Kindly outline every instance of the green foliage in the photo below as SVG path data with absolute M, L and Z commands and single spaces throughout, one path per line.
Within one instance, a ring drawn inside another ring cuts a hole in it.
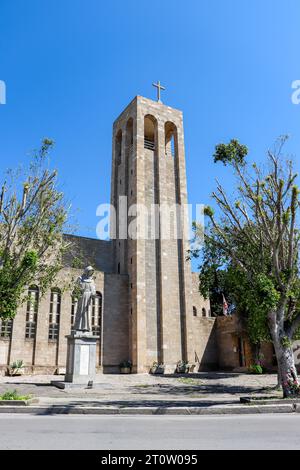
M 233 139 L 227 144 L 221 143 L 216 146 L 214 155 L 213 155 L 215 163 L 220 161 L 225 165 L 235 163 L 239 165 L 245 165 L 245 158 L 248 153 L 248 148 L 244 145 L 240 144 L 238 140 Z
M 21 171 L 9 171 L 6 177 L 0 193 L 0 318 L 14 318 L 18 307 L 27 299 L 27 288 L 32 284 L 38 284 L 41 294 L 44 294 L 53 283 L 62 265 L 62 258 L 70 245 L 64 242 L 63 233 L 68 215 L 68 211 L 63 195 L 57 188 L 57 173 L 48 171 L 48 154 L 53 145 L 53 141 L 49 139 L 44 139 L 40 148 L 33 156 L 28 168 Z
M 14 361 L 11 366 L 11 369 L 20 369 L 24 368 L 24 364 L 23 360 L 19 359 L 15 361 Z
M 209 206 L 205 206 L 204 211 L 204 215 L 210 217 L 211 217 L 215 214 L 214 213 L 213 209 Z
M 283 336 L 281 339 L 281 343 L 282 347 L 288 349 L 286 348 L 290 348 L 292 347 L 292 343 L 291 339 L 286 336 Z
M 250 364 L 249 371 L 250 373 L 260 375 L 264 373 L 264 371 L 263 367 L 259 364 L 252 364 L 251 366 Z
M 30 395 L 19 395 L 17 392 L 17 390 L 12 390 L 14 391 L 8 391 L 0 395 L 0 400 L 4 401 L 14 401 L 27 400 L 33 397 Z
M 282 347 L 290 348 L 293 339 L 300 338 L 300 299 L 299 254 L 300 233 L 297 218 L 299 214 L 299 190 L 295 183 L 297 176 L 294 172 L 292 161 L 282 159 L 282 149 L 287 137 L 283 136 L 276 143 L 273 150 L 268 150 L 267 165 L 260 167 L 255 163 L 250 167 L 245 160 L 248 150 L 246 146 L 242 145 L 236 140 L 231 140 L 229 144 L 217 144 L 214 156 L 214 162 L 221 161 L 225 166 L 231 164 L 238 182 L 235 189 L 229 196 L 219 182 L 212 196 L 219 211 L 219 215 L 209 208 L 204 212 L 210 221 L 205 233 L 205 240 L 200 271 L 200 291 L 205 297 L 210 296 L 213 315 L 222 315 L 222 295 L 224 294 L 233 311 L 239 315 L 247 329 L 252 343 L 258 345 L 262 341 L 269 341 L 276 336 L 281 342 Z M 273 325 L 280 324 L 284 326 L 276 330 Z M 200 257 L 199 249 L 196 255 Z

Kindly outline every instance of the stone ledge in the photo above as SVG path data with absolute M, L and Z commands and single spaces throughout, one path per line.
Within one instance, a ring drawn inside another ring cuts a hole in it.
M 13 406 L 11 407 L 18 406 L 29 406 L 36 403 L 39 403 L 39 399 L 35 398 L 30 398 L 32 399 L 22 400 L 0 400 L 0 406 Z
M 157 415 L 232 415 L 284 413 L 300 413 L 300 407 L 295 407 L 290 404 L 278 406 L 270 405 L 257 406 L 207 407 L 165 407 L 163 406 L 153 407 L 92 407 L 51 405 L 49 406 L 4 406 L 0 407 L 0 413 L 23 413 L 39 415 L 67 414 L 70 415 Z

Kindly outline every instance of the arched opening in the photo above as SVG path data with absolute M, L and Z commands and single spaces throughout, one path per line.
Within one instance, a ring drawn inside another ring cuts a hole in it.
M 59 335 L 60 314 L 61 312 L 61 293 L 60 289 L 56 288 L 51 288 L 50 300 L 49 323 L 49 332 L 48 336 L 49 340 L 57 340 Z
M 75 331 L 74 327 L 75 323 L 76 312 L 77 310 L 78 299 L 75 292 L 73 292 L 71 296 L 71 333 L 72 335 Z
M 39 288 L 35 285 L 29 287 L 28 292 L 27 304 L 26 313 L 26 320 L 25 339 L 34 339 L 36 334 L 36 327 L 38 310 L 39 300 Z
M 193 316 L 197 317 L 197 309 L 194 305 L 193 308 Z
M 144 119 L 144 148 L 153 151 L 156 149 L 156 119 L 152 116 L 151 115 L 147 115 Z
M 206 309 L 204 308 L 202 308 L 202 317 L 206 317 L 207 316 L 206 311 Z
M 101 332 L 102 307 L 102 295 L 100 292 L 96 292 L 96 296 L 94 297 L 93 298 L 91 308 L 91 322 L 92 332 L 93 336 L 100 336 Z
M 116 136 L 115 143 L 115 153 L 118 166 L 121 162 L 122 154 L 122 132 L 123 131 L 119 130 Z
M 166 156 L 169 156 L 175 158 L 177 150 L 177 129 L 175 125 L 171 122 L 167 122 L 165 125 L 165 152 Z

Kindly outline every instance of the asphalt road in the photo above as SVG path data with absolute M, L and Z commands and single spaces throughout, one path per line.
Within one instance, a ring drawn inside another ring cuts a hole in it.
M 295 414 L 224 416 L 129 416 L 43 416 L 21 415 L 0 415 L 0 449 L 88 449 L 110 449 L 149 449 L 153 450 L 168 449 L 300 449 L 300 415 Z

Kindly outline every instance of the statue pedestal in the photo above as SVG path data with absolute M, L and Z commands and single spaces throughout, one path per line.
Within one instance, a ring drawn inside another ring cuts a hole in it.
M 92 336 L 91 334 L 76 332 L 76 334 L 67 336 L 68 344 L 65 382 L 69 383 L 86 385 L 90 382 L 94 380 L 96 373 L 96 345 L 99 338 L 98 336 Z

